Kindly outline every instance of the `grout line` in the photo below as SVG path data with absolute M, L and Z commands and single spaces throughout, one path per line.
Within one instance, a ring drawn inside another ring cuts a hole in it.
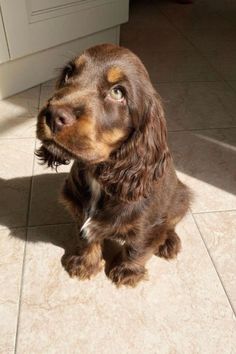
M 230 297 L 229 297 L 223 282 L 220 273 L 218 271 L 212 256 L 211 255 L 204 238 L 201 232 L 197 222 L 194 216 L 194 214 L 192 214 L 193 219 L 196 226 L 200 234 L 201 239 L 204 245 L 209 257 L 217 275 L 222 287 L 227 299 L 230 306 L 235 316 L 236 316 L 236 311 L 235 311 L 232 303 Z
M 28 232 L 26 227 L 25 232 L 25 242 L 24 246 L 22 263 L 21 272 L 20 287 L 18 303 L 17 315 L 16 324 L 15 340 L 14 345 L 14 354 L 16 354 L 18 339 L 19 325 L 19 321 L 21 305 L 21 301 L 23 284 L 23 277 L 25 265 L 26 246 L 27 240 L 27 234 Z
M 30 225 L 26 228 L 30 229 L 42 227 L 54 226 L 58 226 L 71 225 L 75 224 L 76 223 L 72 221 L 72 222 L 59 223 L 45 224 L 34 225 Z
M 187 83 L 217 83 L 215 82 L 221 83 L 226 81 L 221 79 L 209 80 L 162 80 L 156 81 L 154 82 L 151 77 L 151 81 L 154 86 L 156 86 L 162 84 L 170 84 Z
M 17 317 L 17 321 L 15 337 L 14 350 L 14 354 L 16 354 L 17 350 L 18 338 L 19 328 L 21 309 L 21 304 L 23 288 L 24 279 L 25 265 L 26 252 L 28 236 L 28 226 L 29 222 L 30 208 L 32 196 L 33 175 L 35 160 L 35 155 L 33 155 L 33 159 L 32 166 L 30 183 L 29 190 L 28 207 L 27 212 L 26 223 L 26 227 L 25 242 L 23 256 L 21 274 L 21 278 L 19 296 L 18 306 Z M 36 138 L 35 140 L 34 149 L 36 148 Z
M 0 225 L 0 231 L 3 230 L 17 230 L 26 229 L 24 230 L 35 228 L 46 227 L 51 226 L 55 226 L 72 225 L 76 223 L 72 221 L 70 222 L 65 222 L 59 223 L 61 222 L 55 223 L 49 224 L 51 223 L 42 224 L 28 225 L 30 226 L 25 225 L 19 226 L 4 226 Z
M 216 210 L 206 211 L 192 212 L 193 215 L 210 214 L 214 213 L 223 213 L 232 212 L 236 212 L 236 209 L 226 209 L 224 210 Z
M 29 139 L 34 140 L 35 138 L 35 136 L 31 136 L 33 137 L 11 137 L 13 138 L 9 137 L 0 137 L 0 141 L 3 140 L 22 140 Z
M 229 129 L 231 130 L 236 128 L 236 124 L 235 126 L 221 127 L 217 128 L 219 127 L 203 128 L 197 128 L 177 130 L 172 130 L 168 129 L 168 133 L 172 133 L 185 132 L 190 132 L 195 131 L 193 132 L 200 131 L 217 130 L 229 130 Z M 167 124 L 168 126 L 168 122 L 167 120 Z
M 28 235 L 29 227 L 28 229 L 29 224 L 30 208 L 31 210 L 32 195 L 33 181 L 35 162 L 35 155 L 34 153 L 33 157 L 31 175 L 29 190 L 28 204 L 26 222 L 26 227 L 25 240 L 23 256 L 21 273 L 21 277 L 20 288 L 18 305 L 17 320 L 15 338 L 14 349 L 14 353 L 16 354 L 17 352 L 18 339 L 20 320 L 21 311 L 21 307 L 23 288 L 24 281 L 25 265 L 26 253 L 27 247 Z M 37 109 L 39 110 L 40 99 L 41 95 L 41 84 L 39 87 L 39 91 Z M 36 137 L 34 137 L 34 152 L 36 148 Z

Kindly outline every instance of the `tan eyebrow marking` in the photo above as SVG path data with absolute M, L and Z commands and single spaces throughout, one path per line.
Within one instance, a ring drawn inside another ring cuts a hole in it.
M 78 74 L 80 74 L 83 70 L 86 65 L 86 59 L 84 55 L 82 55 L 78 57 L 74 60 L 74 63 L 77 75 Z
M 84 66 L 86 61 L 85 57 L 83 55 L 79 56 L 79 57 L 75 59 L 75 62 L 76 66 Z
M 118 81 L 124 77 L 124 74 L 122 70 L 118 67 L 113 67 L 109 69 L 107 73 L 107 79 L 110 83 L 114 83 Z

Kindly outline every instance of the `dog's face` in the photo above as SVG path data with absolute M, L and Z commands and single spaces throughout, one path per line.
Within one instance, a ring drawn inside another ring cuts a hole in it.
M 37 136 L 42 142 L 42 146 L 37 152 L 37 156 L 45 163 L 52 167 L 66 163 L 71 159 L 81 160 L 87 167 L 92 166 L 94 174 L 106 193 L 123 200 L 134 200 L 149 193 L 155 180 L 161 177 L 166 169 L 169 153 L 166 138 L 166 126 L 160 98 L 152 86 L 147 71 L 137 56 L 127 49 L 109 44 L 105 44 L 90 48 L 79 57 L 67 64 L 60 76 L 56 91 L 39 114 L 37 126 Z
M 149 83 L 148 75 L 140 60 L 127 49 L 112 45 L 106 44 L 90 48 L 80 56 L 69 62 L 63 70 L 59 79 L 56 91 L 39 113 L 37 127 L 37 137 L 42 141 L 44 148 L 43 157 L 50 165 L 50 158 L 62 162 L 67 159 L 78 158 L 92 164 L 106 161 L 112 152 L 118 149 L 129 137 L 141 122 L 139 113 L 143 110 L 142 104 L 145 93 L 145 83 Z

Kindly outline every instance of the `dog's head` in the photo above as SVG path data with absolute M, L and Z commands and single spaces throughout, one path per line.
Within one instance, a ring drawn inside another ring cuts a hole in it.
M 131 52 L 127 49 L 109 44 L 105 44 L 90 48 L 81 55 L 67 64 L 60 75 L 55 93 L 39 113 L 37 127 L 37 136 L 43 143 L 37 154 L 41 159 L 50 166 L 66 163 L 69 159 L 80 159 L 89 166 L 93 165 L 97 176 L 107 193 L 118 196 L 122 199 L 129 200 L 137 199 L 141 195 L 145 195 L 150 188 L 151 182 L 161 176 L 165 168 L 168 151 L 166 140 L 166 127 L 160 100 L 151 83 L 147 72 L 140 60 Z

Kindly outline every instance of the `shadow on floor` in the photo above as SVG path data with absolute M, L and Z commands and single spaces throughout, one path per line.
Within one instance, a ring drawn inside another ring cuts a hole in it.
M 34 187 L 38 186 L 41 191 L 37 191 L 38 198 L 31 197 L 30 211 L 28 221 L 28 237 L 26 241 L 26 233 L 21 231 L 27 226 L 27 218 L 28 202 L 29 198 L 27 190 L 31 181 L 30 177 L 17 178 L 6 180 L 0 178 L 0 203 L 2 207 L 0 215 L 0 225 L 6 227 L 11 230 L 10 236 L 32 243 L 42 242 L 52 244 L 63 249 L 66 254 L 74 254 L 78 240 L 76 226 L 72 218 L 60 203 L 58 198 L 60 186 L 66 177 L 67 173 L 56 173 L 54 174 L 47 174 L 37 175 L 33 177 L 32 190 L 34 192 Z M 106 240 L 103 246 L 103 257 L 106 263 L 106 268 L 108 268 L 113 258 L 120 250 L 120 245 L 114 241 Z M 26 199 L 24 214 L 22 209 L 21 199 Z M 14 226 L 14 221 L 19 219 L 20 215 L 22 218 L 21 222 Z M 35 216 L 38 215 L 38 223 Z M 20 209 L 21 214 L 17 213 Z M 31 214 L 33 211 L 33 219 Z M 64 217 L 64 222 L 61 218 Z
M 236 170 L 235 166 L 236 156 L 236 128 L 230 129 L 213 129 L 215 130 L 188 132 L 169 133 L 169 141 L 174 160 L 175 166 L 177 170 L 189 176 L 230 193 L 236 195 Z

